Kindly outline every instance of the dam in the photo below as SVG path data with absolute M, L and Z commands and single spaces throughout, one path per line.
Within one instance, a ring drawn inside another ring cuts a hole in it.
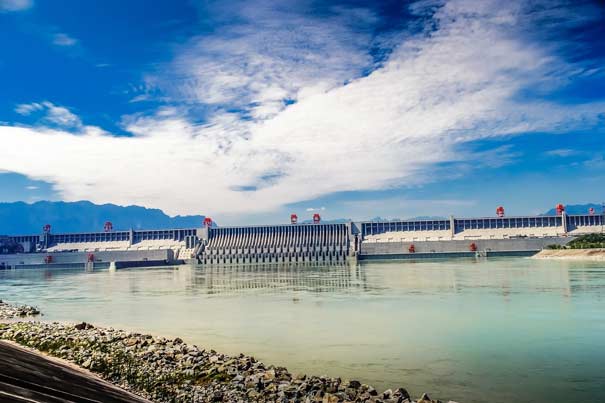
M 564 245 L 580 235 L 604 231 L 605 215 L 588 214 L 568 215 L 562 208 L 557 215 L 504 217 L 502 213 L 494 217 L 427 219 L 322 223 L 317 214 L 312 223 L 299 223 L 293 219 L 290 224 L 274 225 L 217 227 L 210 221 L 205 221 L 200 228 L 114 231 L 109 222 L 102 232 L 70 233 L 52 233 L 50 225 L 45 225 L 41 234 L 0 237 L 0 253 L 0 268 L 70 266 L 109 267 L 112 263 L 117 267 L 147 266 L 186 263 L 209 265 L 291 263 L 341 264 L 349 260 L 392 259 L 409 259 L 482 256 L 531 255 L 551 245 Z

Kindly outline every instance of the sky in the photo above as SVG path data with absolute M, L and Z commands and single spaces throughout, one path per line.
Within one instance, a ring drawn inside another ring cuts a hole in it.
M 292 211 L 304 218 L 320 211 L 323 218 L 349 218 L 493 215 L 500 204 L 511 214 L 537 214 L 556 205 L 605 201 L 605 6 L 603 1 L 527 0 L 314 1 L 300 0 L 142 1 L 0 0 L 0 201 L 77 200 L 159 208 L 171 215 L 205 214 L 226 225 L 287 222 Z

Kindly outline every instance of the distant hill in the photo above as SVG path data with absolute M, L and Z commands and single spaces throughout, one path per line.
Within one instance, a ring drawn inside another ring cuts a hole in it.
M 589 209 L 592 208 L 595 210 L 595 214 L 603 214 L 603 208 L 601 204 L 588 203 L 590 204 L 569 205 L 565 205 L 565 210 L 567 214 L 588 214 Z M 542 215 L 556 215 L 556 211 L 555 208 L 552 208 Z
M 390 218 L 374 217 L 368 221 L 378 222 L 399 221 L 424 220 L 443 220 L 448 219 L 447 217 L 437 216 L 416 216 L 418 217 L 404 218 L 406 219 L 396 218 Z M 338 219 L 326 220 L 322 219 L 320 223 L 329 224 L 333 224 L 346 223 L 354 220 L 342 218 L 336 218 Z M 307 219 L 301 222 L 304 224 L 308 224 L 313 223 L 313 219 Z M 367 221 L 365 220 L 358 220 L 361 221 Z
M 158 209 L 150 209 L 139 206 L 120 206 L 112 204 L 97 205 L 88 201 L 68 202 L 59 202 L 41 201 L 31 204 L 22 202 L 0 203 L 0 234 L 6 235 L 25 234 L 36 234 L 41 232 L 42 226 L 47 223 L 52 226 L 52 232 L 69 232 L 102 231 L 104 223 L 108 221 L 112 222 L 114 230 L 139 229 L 184 228 L 201 227 L 205 216 L 200 215 L 171 217 Z
M 337 224 L 346 223 L 350 221 L 350 219 L 338 218 L 339 219 L 335 219 L 329 220 L 323 219 L 322 218 L 321 223 L 326 224 Z M 313 220 L 311 219 L 307 219 L 302 221 L 299 223 L 306 224 L 312 224 L 313 222 Z

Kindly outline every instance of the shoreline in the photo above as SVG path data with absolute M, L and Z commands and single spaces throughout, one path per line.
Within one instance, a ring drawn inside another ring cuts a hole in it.
M 154 402 L 325 402 L 442 403 L 438 400 L 432 400 L 426 393 L 414 400 L 404 388 L 389 389 L 381 393 L 371 386 L 363 384 L 355 380 L 345 381 L 339 378 L 293 374 L 283 367 L 265 364 L 243 354 L 232 356 L 186 344 L 179 337 L 172 339 L 104 327 L 96 327 L 87 323 L 71 324 L 54 322 L 50 323 L 34 321 L 12 321 L 4 322 L 0 321 L 0 339 L 12 342 L 46 356 L 61 360 L 93 373 L 116 386 Z M 14 312 L 16 306 L 3 303 L 0 307 L 0 318 L 4 318 L 3 311 Z
M 22 319 L 28 317 L 33 317 L 41 315 L 41 313 L 39 309 L 33 306 L 27 305 L 21 305 L 11 304 L 4 301 L 0 299 L 0 321 L 4 320 L 17 319 Z
M 588 261 L 605 262 L 605 249 L 599 248 L 593 249 L 545 249 L 530 258 L 535 259 L 540 259 L 565 260 Z

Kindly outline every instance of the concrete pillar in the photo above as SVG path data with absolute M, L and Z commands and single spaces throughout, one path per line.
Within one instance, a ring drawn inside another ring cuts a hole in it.
M 451 238 L 454 239 L 455 235 L 455 219 L 453 215 L 450 215 L 450 226 Z
M 563 230 L 564 233 L 567 233 L 568 231 L 568 225 L 567 214 L 564 210 L 561 215 Z

